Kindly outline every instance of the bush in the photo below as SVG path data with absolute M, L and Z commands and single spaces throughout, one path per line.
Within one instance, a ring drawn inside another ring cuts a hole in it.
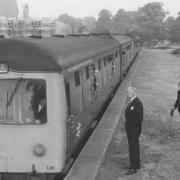
M 173 54 L 180 54 L 180 48 L 178 48 L 174 50 L 170 53 Z

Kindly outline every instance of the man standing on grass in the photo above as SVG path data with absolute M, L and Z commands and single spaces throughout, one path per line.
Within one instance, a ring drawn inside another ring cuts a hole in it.
M 180 116 L 180 83 L 179 81 L 177 93 L 177 98 L 175 102 L 173 107 L 171 109 L 172 113 L 171 111 L 172 116 L 174 111 L 176 109 L 178 109 L 178 111 Z
M 128 87 L 127 91 L 128 97 L 128 104 L 125 111 L 125 120 L 126 118 L 125 126 L 129 147 L 129 157 L 130 165 L 128 168 L 130 169 L 124 174 L 126 175 L 130 175 L 136 173 L 140 168 L 140 154 L 139 139 L 141 132 L 141 126 L 143 119 L 143 105 L 139 98 L 136 96 L 137 90 L 135 87 Z

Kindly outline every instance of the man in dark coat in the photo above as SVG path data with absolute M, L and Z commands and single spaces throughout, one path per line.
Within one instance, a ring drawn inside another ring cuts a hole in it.
M 177 108 L 180 115 L 180 82 L 178 85 L 177 98 L 174 104 L 174 105 L 171 110 L 172 111 L 171 114 L 173 115 L 174 110 Z
M 130 166 L 128 172 L 125 173 L 125 175 L 130 175 L 136 173 L 139 168 L 140 170 L 140 154 L 139 139 L 141 132 L 141 126 L 143 119 L 143 105 L 139 98 L 136 95 L 137 90 L 133 87 L 128 87 L 127 91 L 128 95 L 128 103 L 127 107 L 125 111 L 125 120 L 126 118 L 125 126 L 129 147 L 129 156 Z

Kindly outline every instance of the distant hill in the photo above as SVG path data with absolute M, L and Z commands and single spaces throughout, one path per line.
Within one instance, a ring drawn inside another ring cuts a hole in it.
M 3 16 L 10 18 L 11 17 L 17 17 L 18 15 L 18 9 L 17 0 L 0 0 L 0 17 Z

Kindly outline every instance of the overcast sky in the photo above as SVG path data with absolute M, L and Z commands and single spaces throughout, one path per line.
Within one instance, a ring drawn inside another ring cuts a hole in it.
M 19 6 L 19 10 L 21 14 L 23 3 L 27 1 L 29 5 L 29 13 L 31 17 L 39 18 L 44 17 L 49 17 L 54 18 L 58 17 L 58 15 L 65 13 L 66 13 L 72 16 L 82 18 L 88 16 L 92 16 L 96 18 L 98 17 L 98 13 L 103 9 L 107 9 L 111 11 L 112 15 L 116 14 L 118 10 L 122 8 L 127 11 L 137 10 L 138 7 L 141 7 L 146 4 L 150 2 L 161 2 L 165 3 L 163 8 L 167 11 L 169 11 L 171 16 L 176 16 L 178 11 L 180 11 L 180 0 L 127 0 L 17 0 Z

